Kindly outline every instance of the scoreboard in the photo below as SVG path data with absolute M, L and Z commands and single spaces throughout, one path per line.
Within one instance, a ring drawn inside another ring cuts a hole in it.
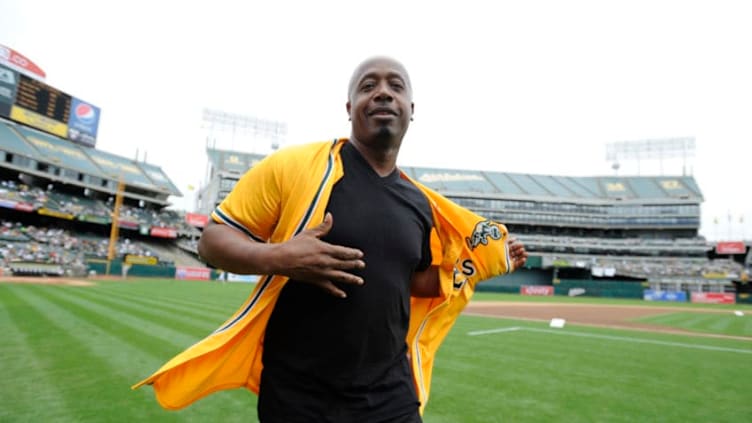
M 0 64 L 0 116 L 6 117 L 18 122 L 90 147 L 95 147 L 100 111 L 97 107 L 85 102 L 40 81 Z
M 32 111 L 42 116 L 60 123 L 67 124 L 70 116 L 70 112 L 72 97 L 39 81 L 30 78 L 23 74 L 19 74 L 19 80 L 15 102 L 15 105 L 24 109 Z

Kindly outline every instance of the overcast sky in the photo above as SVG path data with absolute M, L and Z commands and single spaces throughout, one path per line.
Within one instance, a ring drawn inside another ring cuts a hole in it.
M 205 181 L 207 135 L 216 140 L 216 147 L 264 154 L 271 149 L 268 140 L 202 128 L 202 109 L 207 108 L 287 123 L 286 145 L 347 136 L 346 87 L 351 71 L 361 60 L 373 55 L 390 55 L 405 63 L 414 85 L 415 119 L 405 140 L 399 161 L 401 165 L 581 176 L 613 175 L 612 163 L 606 160 L 606 143 L 692 136 L 696 141 L 695 157 L 687 160 L 621 162 L 621 175 L 693 174 L 704 195 L 701 233 L 711 239 L 752 238 L 752 185 L 750 181 L 752 130 L 752 7 L 745 1 L 471 1 L 298 1 L 166 1 L 0 0 L 0 42 L 28 57 L 46 72 L 48 84 L 102 108 L 97 148 L 132 158 L 137 156 L 161 167 L 185 195 L 174 200 L 176 208 L 190 208 L 195 194 L 188 189 Z

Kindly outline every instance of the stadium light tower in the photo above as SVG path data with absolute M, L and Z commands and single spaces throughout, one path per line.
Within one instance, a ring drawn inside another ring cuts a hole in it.
M 255 150 L 255 144 L 258 139 L 262 139 L 268 141 L 272 150 L 276 150 L 284 140 L 287 134 L 287 124 L 283 122 L 269 120 L 217 110 L 205 108 L 203 111 L 203 128 L 207 129 L 207 141 L 210 139 L 216 143 L 217 135 L 229 134 L 231 138 L 231 143 L 230 150 L 235 150 L 235 141 L 237 137 L 243 140 L 250 139 L 253 143 L 252 150 Z
M 633 160 L 637 162 L 638 170 L 639 175 L 640 165 L 642 160 L 658 160 L 660 165 L 660 173 L 663 174 L 663 161 L 667 159 L 682 159 L 682 174 L 687 176 L 687 160 L 693 158 L 695 154 L 695 139 L 692 137 L 675 137 L 677 138 L 654 139 L 631 141 L 623 141 L 608 143 L 606 146 L 606 160 L 612 162 L 612 167 L 616 173 L 624 160 Z

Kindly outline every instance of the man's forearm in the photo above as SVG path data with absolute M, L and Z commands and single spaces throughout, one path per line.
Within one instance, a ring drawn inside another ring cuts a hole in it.
M 222 224 L 210 223 L 204 230 L 198 244 L 198 252 L 200 257 L 208 263 L 218 268 L 237 274 L 265 274 L 272 273 L 272 261 L 271 257 L 274 246 L 271 244 L 261 243 L 251 239 L 242 233 L 228 226 Z

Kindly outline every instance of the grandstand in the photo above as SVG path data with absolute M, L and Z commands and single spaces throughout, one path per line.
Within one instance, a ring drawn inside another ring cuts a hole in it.
M 508 277 L 491 280 L 481 285 L 481 289 L 518 292 L 523 285 L 551 285 L 562 295 L 574 288 L 596 295 L 642 296 L 642 290 L 726 293 L 746 290 L 752 253 L 746 243 L 734 254 L 722 254 L 699 234 L 702 194 L 693 176 L 618 176 L 578 177 L 403 166 L 404 173 L 482 215 L 506 224 L 512 233 L 524 243 L 531 254 L 527 267 Z M 118 246 L 118 258 L 140 264 L 203 266 L 196 253 L 196 242 L 209 213 L 232 189 L 244 172 L 265 156 L 257 154 L 208 148 L 206 181 L 198 192 L 195 214 L 167 209 L 169 195 L 182 195 L 160 167 L 87 147 L 5 120 L 0 121 L 0 217 L 9 227 L 56 229 L 66 230 L 66 236 L 100 237 L 99 248 L 72 246 L 79 254 L 67 259 L 87 269 L 107 256 L 101 240 L 107 237 L 119 180 L 124 181 L 123 204 L 118 221 L 124 244 Z M 63 255 L 35 239 L 36 257 L 17 245 L 31 240 L 1 238 L 14 248 L 0 249 L 5 265 L 33 260 L 59 266 L 34 269 L 15 267 L 19 273 L 59 273 Z M 62 272 L 72 271 L 63 265 Z
M 726 256 L 715 253 L 715 246 L 699 235 L 702 194 L 693 176 L 618 176 L 578 177 L 419 167 L 401 167 L 406 174 L 462 205 L 484 216 L 505 223 L 513 234 L 525 244 L 531 255 L 527 268 L 512 275 L 482 284 L 481 289 L 518 292 L 523 285 L 555 285 L 562 294 L 568 293 L 570 285 L 619 284 L 617 288 L 596 291 L 601 295 L 642 297 L 644 290 L 696 292 L 734 292 L 744 278 L 744 255 Z M 264 156 L 255 154 L 207 148 L 208 168 L 206 185 L 199 191 L 198 210 L 207 215 L 230 191 L 245 170 Z
M 4 229 L 0 237 L 0 265 L 14 274 L 45 275 L 85 274 L 94 264 L 106 261 L 115 198 L 122 194 L 123 202 L 119 216 L 120 239 L 117 245 L 115 259 L 120 262 L 127 260 L 142 265 L 163 266 L 204 266 L 194 254 L 186 254 L 178 245 L 178 241 L 190 243 L 200 235 L 199 229 L 187 222 L 185 212 L 166 209 L 170 196 L 181 196 L 180 192 L 159 166 L 133 160 L 70 141 L 5 119 L 0 119 L 0 216 Z M 56 236 L 39 236 L 40 233 L 56 233 Z M 118 185 L 122 180 L 124 189 L 118 193 Z M 58 245 L 59 239 L 66 239 L 64 245 Z
M 744 272 L 738 258 L 722 258 L 714 253 L 714 246 L 699 235 L 702 195 L 693 176 L 627 176 L 577 177 L 408 167 L 403 169 L 410 176 L 480 214 L 505 223 L 513 234 L 525 244 L 532 255 L 527 273 L 521 272 L 493 286 L 515 290 L 522 284 L 531 282 L 555 284 L 563 279 L 624 281 L 633 287 L 634 296 L 638 296 L 644 287 L 659 291 L 713 292 L 734 292 L 735 284 Z

